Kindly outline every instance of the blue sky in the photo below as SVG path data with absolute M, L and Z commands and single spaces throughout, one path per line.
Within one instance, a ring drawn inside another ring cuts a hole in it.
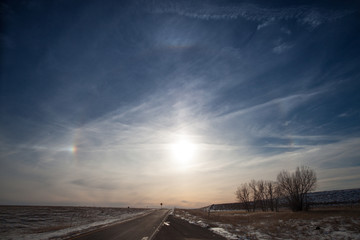
M 234 193 L 238 185 L 252 179 L 275 180 L 277 173 L 283 169 L 291 170 L 300 165 L 307 165 L 316 170 L 318 178 L 318 190 L 328 190 L 360 187 L 360 68 L 360 23 L 359 6 L 354 0 L 343 3 L 336 1 L 250 1 L 246 2 L 234 1 L 65 1 L 3 1 L 1 5 L 2 25 L 1 35 L 0 136 L 0 204 L 31 204 L 125 206 L 158 206 L 161 201 L 168 206 L 196 207 L 216 203 L 236 201 Z

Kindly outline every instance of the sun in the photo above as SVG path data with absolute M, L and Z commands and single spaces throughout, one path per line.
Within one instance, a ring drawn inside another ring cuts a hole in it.
M 175 160 L 182 165 L 187 164 L 192 160 L 193 160 L 196 150 L 196 144 L 185 138 L 184 138 L 172 144 L 171 148 L 172 154 Z

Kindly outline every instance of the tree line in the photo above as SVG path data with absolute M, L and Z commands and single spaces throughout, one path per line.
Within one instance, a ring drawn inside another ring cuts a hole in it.
M 237 189 L 235 193 L 236 197 L 240 203 L 242 203 L 244 207 L 248 212 L 260 209 L 263 211 L 278 211 L 281 199 L 284 199 L 292 211 L 300 211 L 307 210 L 308 206 L 306 200 L 306 196 L 308 192 L 315 190 L 317 181 L 316 174 L 314 170 L 306 166 L 296 167 L 295 172 L 289 172 L 283 169 L 277 176 L 277 181 L 251 180 L 250 182 L 241 184 Z

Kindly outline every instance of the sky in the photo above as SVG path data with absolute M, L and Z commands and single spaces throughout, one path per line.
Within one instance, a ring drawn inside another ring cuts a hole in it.
M 18 0 L 1 2 L 0 123 L 0 204 L 63 205 L 137 207 L 159 207 L 161 202 L 167 207 L 200 207 L 215 203 L 236 202 L 235 191 L 239 185 L 252 179 L 273 180 L 282 169 L 292 171 L 298 166 L 305 165 L 315 170 L 318 178 L 317 191 L 356 188 L 360 188 L 360 14 L 358 1 L 244 1 L 196 0 L 72 1 Z

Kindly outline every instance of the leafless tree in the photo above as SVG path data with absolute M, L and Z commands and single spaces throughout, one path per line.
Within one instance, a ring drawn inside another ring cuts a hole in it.
M 243 203 L 244 208 L 249 212 L 250 210 L 250 192 L 249 185 L 246 183 L 242 183 L 240 187 L 239 186 L 236 192 L 235 191 L 236 197 L 239 201 L 239 202 Z
M 257 199 L 260 204 L 262 211 L 267 211 L 268 208 L 267 203 L 267 199 L 268 201 L 266 194 L 266 182 L 263 180 L 259 180 L 255 183 L 257 184 L 258 198 L 259 199 Z
M 271 181 L 266 181 L 265 184 L 265 195 L 267 202 L 267 207 L 270 208 L 271 211 L 274 211 L 275 203 L 275 197 L 276 199 L 275 192 L 275 183 Z
M 274 209 L 275 211 L 279 211 L 279 204 L 280 200 L 284 195 L 279 183 L 278 182 L 274 182 Z
M 285 170 L 282 171 L 278 174 L 277 179 L 279 186 L 283 192 L 289 204 L 290 208 L 294 211 L 298 211 L 307 210 L 305 205 L 306 201 L 306 196 L 308 192 L 314 190 L 316 186 L 317 179 L 315 171 L 306 166 L 300 166 L 302 167 L 297 167 L 295 172 L 291 173 Z
M 249 184 L 248 184 L 251 191 L 251 199 L 253 203 L 253 212 L 255 212 L 257 204 L 257 202 L 259 199 L 259 194 L 257 181 L 253 179 L 254 180 L 251 180 Z

